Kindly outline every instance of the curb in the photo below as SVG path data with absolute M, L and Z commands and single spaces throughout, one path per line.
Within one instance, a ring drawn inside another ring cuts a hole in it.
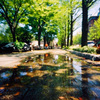
M 77 52 L 79 51 L 68 50 L 69 52 L 78 56 L 85 57 L 83 58 L 89 59 L 93 61 L 100 61 L 100 55 L 91 54 L 87 53 Z

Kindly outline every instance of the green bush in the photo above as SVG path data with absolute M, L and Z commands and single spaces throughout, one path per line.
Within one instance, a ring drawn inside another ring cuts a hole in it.
M 22 51 L 22 49 L 24 46 L 24 42 L 19 42 L 18 41 L 14 42 L 14 43 L 16 50 L 21 51 Z
M 85 46 L 83 47 L 73 48 L 73 50 L 81 52 L 94 53 L 96 53 L 96 48 L 92 47 Z
M 63 46 L 63 49 L 68 49 L 70 47 L 65 46 L 67 47 Z

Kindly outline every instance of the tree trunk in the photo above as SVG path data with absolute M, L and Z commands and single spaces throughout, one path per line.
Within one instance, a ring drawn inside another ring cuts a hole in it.
M 67 42 L 67 48 L 69 45 L 69 18 L 68 20 L 68 31 Z
M 8 25 L 10 26 L 11 34 L 12 32 L 13 42 L 17 41 L 16 40 L 15 33 L 15 28 L 12 27 L 14 26 Z
M 81 75 L 83 76 L 81 76 L 82 81 L 81 79 L 82 83 L 81 81 L 82 87 L 82 96 L 84 99 L 87 98 L 85 99 L 89 100 L 89 92 L 88 92 L 90 88 L 89 87 L 89 80 L 87 80 L 91 77 L 89 77 L 88 68 L 87 68 L 83 66 L 82 67 L 82 73 L 85 73 Z M 85 97 L 86 98 L 84 98 L 84 97 Z
M 70 45 L 73 45 L 73 12 L 71 12 L 71 32 L 70 41 Z
M 61 47 L 62 49 L 64 45 L 65 47 L 65 38 L 63 38 L 61 42 Z
M 15 36 L 15 32 L 12 33 L 13 37 L 13 42 L 17 41 L 16 40 Z
M 61 44 L 61 49 L 62 47 L 62 42 Z
M 82 47 L 87 45 L 87 41 L 88 31 L 88 8 L 86 2 L 86 0 L 82 0 L 82 8 L 83 14 L 82 18 L 83 16 L 82 25 L 82 38 L 81 45 Z
M 69 45 L 69 34 L 68 32 L 67 41 L 67 48 Z
M 39 18 L 39 20 L 38 31 L 38 46 L 40 46 L 40 42 L 41 32 L 40 20 Z
M 44 36 L 44 46 L 45 48 L 46 40 L 46 36 Z
M 40 42 L 41 30 L 39 28 L 38 37 L 38 46 L 40 46 Z
M 66 19 L 65 21 L 65 48 L 66 46 Z
M 48 46 L 50 45 L 50 41 L 47 42 Z

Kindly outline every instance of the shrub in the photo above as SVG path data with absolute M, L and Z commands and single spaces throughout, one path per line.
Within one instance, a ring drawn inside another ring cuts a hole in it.
M 22 50 L 24 46 L 24 42 L 20 42 L 16 41 L 15 43 L 14 41 L 15 48 L 16 50 L 21 51 L 22 51 Z
M 96 53 L 96 48 L 92 47 L 85 46 L 83 47 L 73 48 L 73 50 L 81 52 L 94 53 Z
M 63 49 L 69 49 L 69 47 L 65 46 L 67 47 L 63 46 Z

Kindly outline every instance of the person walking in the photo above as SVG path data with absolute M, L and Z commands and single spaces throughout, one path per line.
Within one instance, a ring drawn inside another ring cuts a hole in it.
M 48 48 L 48 44 L 46 42 L 45 47 L 47 50 Z

